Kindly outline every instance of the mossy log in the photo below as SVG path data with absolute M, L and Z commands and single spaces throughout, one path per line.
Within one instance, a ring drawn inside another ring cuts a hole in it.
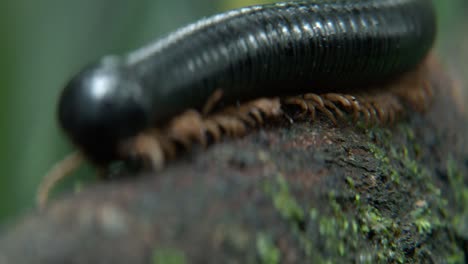
M 33 212 L 3 233 L 0 239 L 0 263 L 230 263 L 406 263 L 411 262 L 438 263 L 464 263 L 467 257 L 468 225 L 468 179 L 467 122 L 458 100 L 457 87 L 437 68 L 433 68 L 431 81 L 435 91 L 433 104 L 425 114 L 409 113 L 407 119 L 390 126 L 367 126 L 345 121 L 336 126 L 324 118 L 313 123 L 303 121 L 294 123 L 274 122 L 239 139 L 228 139 L 207 149 L 195 149 L 174 162 L 162 172 L 133 175 L 124 180 L 97 183 L 76 194 L 64 195 L 42 212 Z

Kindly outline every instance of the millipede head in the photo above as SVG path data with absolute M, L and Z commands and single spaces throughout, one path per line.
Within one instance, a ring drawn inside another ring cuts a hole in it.
M 149 124 L 149 115 L 150 107 L 148 99 L 144 94 L 140 85 L 131 71 L 116 57 L 106 57 L 98 63 L 87 68 L 70 81 L 62 92 L 58 107 L 58 118 L 61 126 L 72 140 L 86 155 L 92 161 L 100 164 L 109 162 L 117 157 L 118 144 L 126 139 L 135 135 Z

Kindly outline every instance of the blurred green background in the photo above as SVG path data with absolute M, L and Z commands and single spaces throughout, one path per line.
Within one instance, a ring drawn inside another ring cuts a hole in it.
M 198 18 L 231 8 L 270 1 L 250 0 L 174 0 L 170 1 L 154 0 L 80 0 L 1 0 L 0 5 L 0 31 L 2 39 L 0 43 L 0 122 L 0 224 L 14 221 L 19 214 L 34 206 L 34 197 L 36 189 L 43 176 L 51 166 L 72 149 L 57 127 L 55 117 L 55 107 L 60 90 L 66 81 L 83 66 L 105 54 L 115 53 L 120 54 L 133 49 Z M 468 49 L 461 47 L 468 42 L 468 37 L 463 34 L 466 24 L 462 23 L 464 14 L 468 11 L 468 5 L 466 0 L 435 1 L 440 15 L 440 31 L 438 48 L 448 67 L 454 69 L 455 75 L 468 76 L 467 66 L 463 59 L 468 59 Z

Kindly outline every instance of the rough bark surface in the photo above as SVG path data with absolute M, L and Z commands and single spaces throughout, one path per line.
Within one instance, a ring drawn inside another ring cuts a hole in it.
M 297 263 L 372 263 L 385 262 L 463 263 L 467 259 L 468 224 L 468 162 L 466 118 L 462 115 L 454 85 L 439 69 L 434 69 L 431 79 L 436 92 L 434 103 L 426 114 L 411 113 L 406 120 L 394 125 L 369 127 L 347 121 L 335 126 L 325 119 L 312 123 L 306 121 L 290 124 L 286 122 L 272 123 L 267 127 L 254 131 L 244 138 L 227 140 L 203 150 L 197 149 L 173 163 L 161 173 L 141 175 L 114 182 L 101 182 L 85 188 L 80 193 L 59 198 L 43 212 L 33 212 L 3 233 L 0 239 L 0 263 Z

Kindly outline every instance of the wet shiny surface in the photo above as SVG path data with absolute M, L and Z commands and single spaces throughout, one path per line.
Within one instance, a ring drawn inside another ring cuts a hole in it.
M 208 99 L 219 88 L 223 93 L 222 101 L 227 104 L 260 97 L 298 94 L 303 93 L 340 92 L 345 93 L 387 80 L 415 67 L 426 55 L 433 43 L 435 32 L 435 18 L 431 0 L 338 0 L 325 1 L 289 2 L 243 8 L 210 17 L 187 26 L 148 46 L 133 52 L 125 57 L 122 68 L 112 79 L 125 81 L 115 86 L 110 95 L 89 97 L 87 93 L 78 92 L 81 88 L 97 92 L 102 90 L 83 86 L 79 76 L 74 79 L 73 89 L 78 91 L 61 103 L 69 116 L 74 116 L 81 121 L 76 123 L 69 118 L 61 118 L 62 125 L 78 146 L 95 159 L 105 161 L 111 158 L 118 143 L 150 125 L 159 126 L 171 118 L 189 108 L 201 109 Z M 94 115 L 91 109 L 101 109 L 102 104 L 109 104 L 109 98 L 118 102 L 131 102 L 133 106 L 127 106 L 123 103 L 114 104 L 113 110 Z M 92 70 L 93 80 L 97 80 L 101 70 L 99 65 Z M 90 107 L 84 117 L 80 104 Z M 148 102 L 146 106 L 138 106 L 138 102 Z M 133 77 L 131 82 L 126 82 L 129 75 Z M 64 110 L 60 110 L 59 115 L 63 116 Z
M 318 1 L 282 3 L 244 8 L 207 18 L 184 28 L 153 44 L 129 54 L 128 63 L 137 73 L 153 102 L 153 117 L 156 122 L 165 120 L 189 107 L 200 108 L 215 89 L 223 89 L 224 99 L 228 103 L 260 96 L 270 96 L 308 92 L 342 91 L 343 87 L 360 87 L 367 84 L 387 80 L 415 66 L 426 54 L 432 45 L 435 33 L 435 20 L 431 1 L 424 0 L 388 0 L 368 1 Z

